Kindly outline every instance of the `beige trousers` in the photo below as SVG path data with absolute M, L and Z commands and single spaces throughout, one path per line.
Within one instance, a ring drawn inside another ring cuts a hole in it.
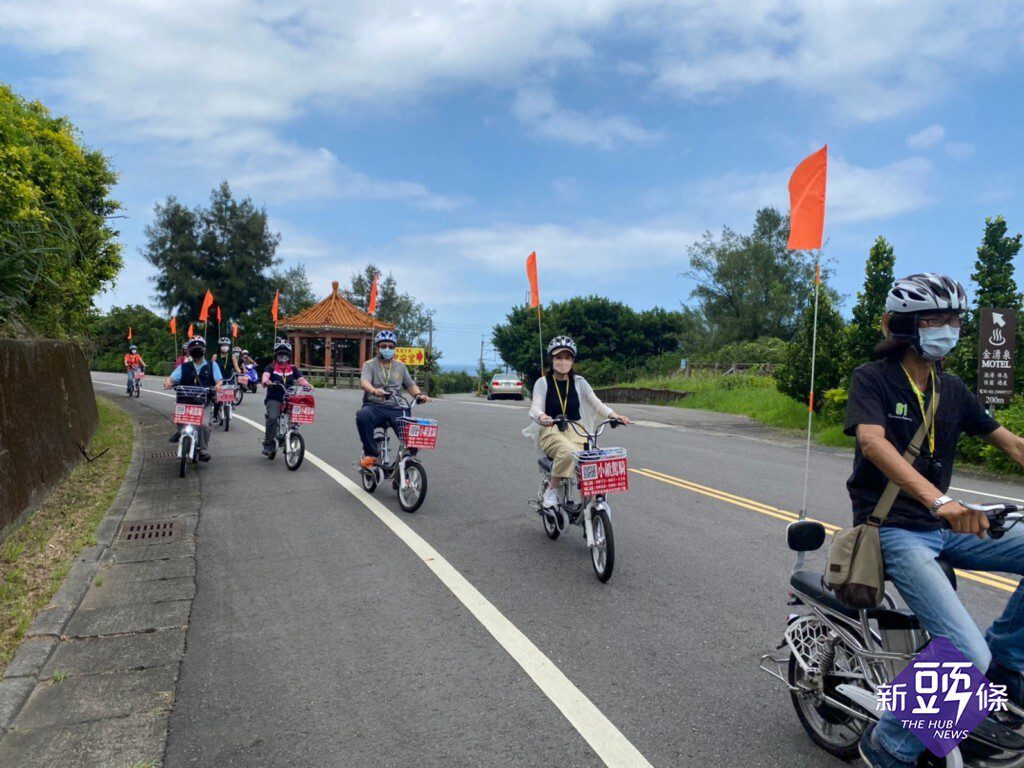
M 540 435 L 540 447 L 553 461 L 552 475 L 558 477 L 574 477 L 576 469 L 576 460 L 572 453 L 581 450 L 585 447 L 586 438 L 577 435 L 570 426 L 564 432 L 560 431 L 557 426 L 542 427 Z

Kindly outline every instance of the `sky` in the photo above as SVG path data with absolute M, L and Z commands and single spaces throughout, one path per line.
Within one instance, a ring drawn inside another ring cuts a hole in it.
M 267 209 L 285 265 L 304 263 L 318 297 L 372 260 L 436 313 L 436 342 L 448 364 L 473 363 L 489 330 L 526 297 L 525 258 L 537 251 L 543 301 L 597 293 L 634 306 L 675 308 L 690 300 L 687 248 L 707 230 L 749 230 L 758 206 L 788 207 L 787 178 L 800 159 L 827 142 L 830 152 L 825 254 L 848 313 L 863 279 L 864 261 L 875 236 L 885 235 L 896 248 L 896 272 L 942 271 L 968 283 L 986 216 L 1004 215 L 1013 233 L 1024 229 L 1020 128 L 1024 120 L 1024 5 L 1019 2 L 747 0 L 743 3 L 634 0 L 404 0 L 294 1 L 0 0 L 0 80 L 73 120 L 87 144 L 108 153 L 121 176 L 115 191 L 127 217 L 118 221 L 127 266 L 97 305 L 147 304 L 154 308 L 152 270 L 139 254 L 156 203 L 171 195 L 188 204 L 203 204 L 222 179 Z

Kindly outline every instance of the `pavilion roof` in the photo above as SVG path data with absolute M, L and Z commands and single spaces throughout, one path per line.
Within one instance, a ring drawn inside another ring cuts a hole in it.
M 394 324 L 379 320 L 355 306 L 341 295 L 338 281 L 333 281 L 332 291 L 325 299 L 293 316 L 282 318 L 279 326 L 281 330 L 366 331 L 377 329 L 394 329 Z

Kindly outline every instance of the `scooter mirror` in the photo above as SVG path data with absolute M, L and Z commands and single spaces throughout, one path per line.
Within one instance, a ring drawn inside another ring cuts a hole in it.
M 787 542 L 790 549 L 799 552 L 817 551 L 823 544 L 826 536 L 826 531 L 823 525 L 819 522 L 807 520 L 792 522 L 787 527 Z

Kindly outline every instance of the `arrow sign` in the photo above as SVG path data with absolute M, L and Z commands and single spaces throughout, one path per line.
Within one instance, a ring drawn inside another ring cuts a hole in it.
M 1002 313 L 992 312 L 992 322 L 1001 328 L 1005 326 L 1006 322 Z

